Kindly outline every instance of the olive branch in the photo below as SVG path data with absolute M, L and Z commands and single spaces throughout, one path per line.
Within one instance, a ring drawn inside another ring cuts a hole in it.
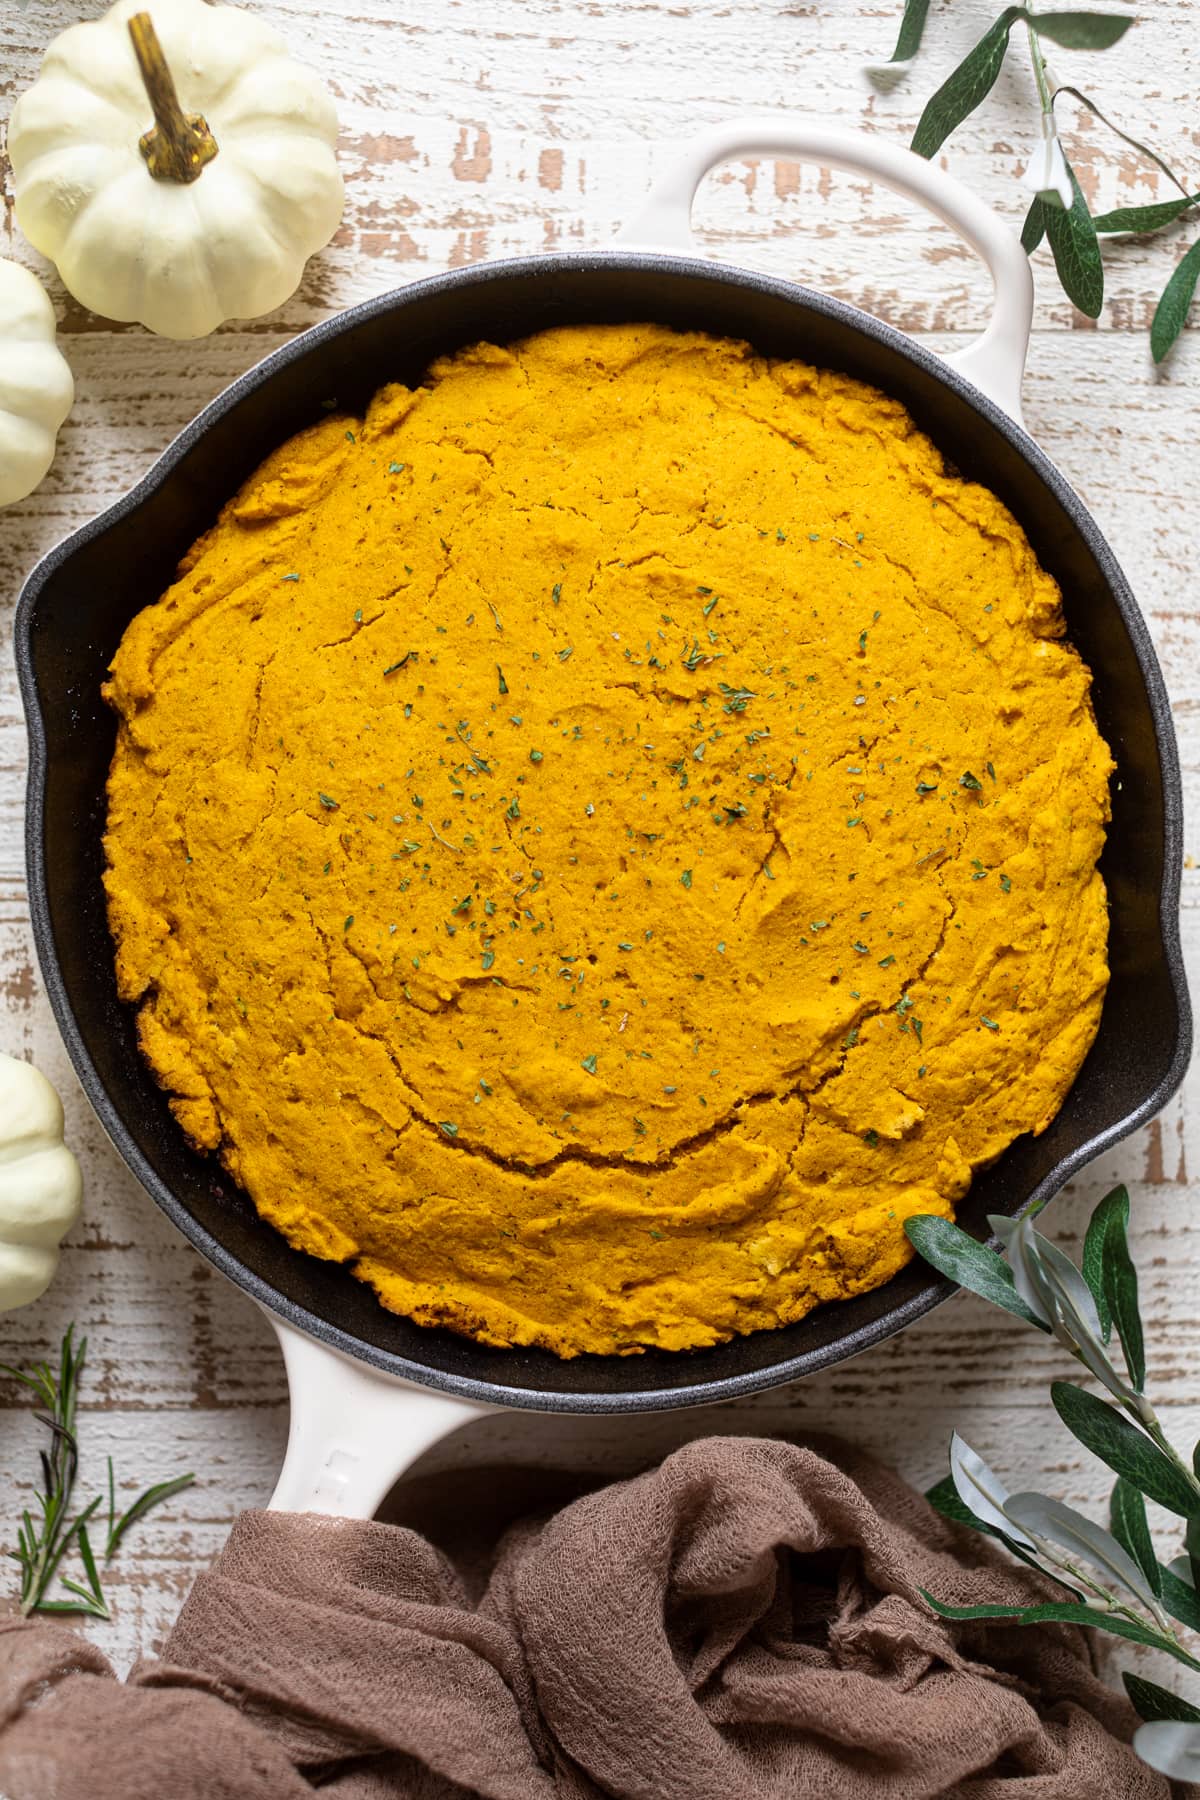
M 1200 1443 L 1188 1463 L 1174 1450 L 1145 1391 L 1146 1369 L 1137 1275 L 1128 1247 L 1129 1195 L 1122 1185 L 1100 1200 L 1087 1227 L 1080 1268 L 1035 1228 L 1033 1213 L 1018 1222 L 998 1215 L 988 1219 L 1009 1260 L 943 1217 L 925 1214 L 906 1221 L 907 1236 L 924 1259 L 952 1280 L 1055 1339 L 1107 1393 L 1104 1399 L 1077 1383 L 1059 1380 L 1051 1385 L 1051 1402 L 1068 1431 L 1115 1474 L 1108 1530 L 1056 1499 L 1035 1492 L 1009 1493 L 1000 1479 L 956 1432 L 951 1440 L 949 1473 L 926 1497 L 943 1516 L 997 1538 L 1018 1558 L 1066 1590 L 1067 1599 L 1023 1607 L 1006 1603 L 954 1607 L 921 1590 L 935 1613 L 950 1620 L 1008 1619 L 1024 1625 L 1054 1620 L 1091 1626 L 1164 1652 L 1195 1672 L 1200 1662 L 1177 1628 L 1200 1633 Z M 1142 1723 L 1133 1746 L 1144 1762 L 1175 1780 L 1200 1779 L 1200 1709 L 1153 1682 L 1126 1672 L 1122 1680 Z M 1184 1521 L 1182 1552 L 1164 1564 L 1156 1555 L 1147 1517 L 1147 1497 Z M 1120 1344 L 1120 1367 L 1111 1351 Z
M 1035 13 L 1026 6 L 1007 5 L 924 107 L 910 147 L 922 157 L 931 158 L 955 130 L 982 104 L 996 83 L 1017 31 L 1026 42 L 1040 110 L 1041 139 L 1026 176 L 1034 192 L 1020 238 L 1029 256 L 1046 240 L 1062 287 L 1073 304 L 1089 318 L 1099 317 L 1104 297 L 1104 270 L 1100 244 L 1101 237 L 1147 237 L 1194 218 L 1200 199 L 1155 150 L 1124 132 L 1078 87 L 1056 84 L 1047 65 L 1044 41 L 1069 50 L 1096 51 L 1114 46 L 1135 21 L 1130 15 L 1077 10 Z M 1178 192 L 1165 201 L 1092 214 L 1059 137 L 1056 106 L 1064 98 L 1082 107 L 1168 179 Z M 1200 278 L 1200 243 L 1197 239 L 1178 262 L 1157 303 L 1149 335 L 1154 362 L 1162 363 L 1184 327 Z M 870 66 L 865 72 L 877 88 L 887 91 L 901 81 L 920 51 L 930 0 L 906 0 L 897 42 L 889 62 Z

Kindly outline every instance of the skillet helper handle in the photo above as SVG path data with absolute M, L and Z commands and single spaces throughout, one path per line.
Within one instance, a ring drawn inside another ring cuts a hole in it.
M 671 169 L 655 183 L 640 212 L 616 236 L 622 246 L 696 254 L 690 219 L 695 193 L 706 174 L 725 160 L 778 155 L 866 176 L 915 201 L 951 226 L 985 262 L 993 281 L 993 315 L 980 337 L 944 358 L 1016 422 L 1022 424 L 1021 386 L 1032 321 L 1033 283 L 1028 260 L 1016 236 L 988 205 L 936 165 L 883 138 L 824 125 L 820 120 L 787 115 L 742 118 L 708 130 L 694 138 Z
M 315 1512 L 356 1519 L 371 1519 L 397 1479 L 432 1445 L 488 1409 L 384 1375 L 327 1347 L 267 1313 L 281 1344 L 287 1371 L 290 1401 L 289 1438 L 284 1462 L 269 1510 Z

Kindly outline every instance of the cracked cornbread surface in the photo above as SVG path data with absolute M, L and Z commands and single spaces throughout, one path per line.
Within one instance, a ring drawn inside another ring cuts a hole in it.
M 508 349 L 480 345 L 435 365 L 421 388 L 383 387 L 363 417 L 329 416 L 270 456 L 185 559 L 175 584 L 127 628 L 105 693 L 121 717 L 109 785 L 107 888 L 122 996 L 139 1005 L 140 1043 L 188 1137 L 219 1156 L 265 1217 L 302 1250 L 348 1262 L 390 1308 L 497 1344 L 540 1344 L 560 1354 L 693 1347 L 798 1319 L 815 1305 L 875 1287 L 906 1261 L 905 1217 L 952 1210 L 977 1168 L 1055 1115 L 1096 1032 L 1107 974 L 1102 850 L 1111 759 L 1091 716 L 1088 670 L 1063 638 L 1058 590 L 999 500 L 953 475 L 898 404 L 848 378 L 653 326 L 564 327 Z

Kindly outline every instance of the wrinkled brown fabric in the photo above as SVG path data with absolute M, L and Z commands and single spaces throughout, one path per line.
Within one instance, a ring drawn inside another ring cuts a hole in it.
M 952 1603 L 1046 1598 L 1042 1582 L 943 1522 L 896 1476 L 843 1447 L 715 1437 L 680 1449 L 655 1470 L 579 1498 L 548 1517 L 521 1517 L 495 1545 L 457 1542 L 454 1560 L 410 1529 L 299 1515 L 244 1514 L 212 1570 L 198 1579 L 159 1662 L 143 1663 L 122 1686 L 99 1651 L 54 1624 L 11 1622 L 0 1627 L 0 1794 L 9 1800 L 301 1800 L 316 1789 L 335 1800 L 452 1800 L 471 1794 L 494 1800 L 845 1800 L 1125 1800 L 1167 1800 L 1169 1785 L 1138 1762 L 1126 1742 L 1135 1721 L 1126 1701 L 1095 1676 L 1087 1637 L 1074 1627 L 942 1623 L 920 1600 L 921 1585 Z M 441 1517 L 454 1517 L 454 1488 L 443 1490 Z

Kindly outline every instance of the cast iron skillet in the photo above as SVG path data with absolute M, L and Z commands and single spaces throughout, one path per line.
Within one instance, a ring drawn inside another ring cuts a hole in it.
M 207 1258 L 277 1316 L 334 1349 L 395 1376 L 474 1401 L 583 1412 L 662 1408 L 742 1395 L 832 1364 L 902 1328 L 952 1291 L 918 1260 L 874 1293 L 816 1311 L 801 1323 L 698 1353 L 562 1360 L 535 1350 L 495 1351 L 390 1314 L 346 1271 L 295 1252 L 264 1222 L 216 1163 L 190 1150 L 137 1050 L 133 1012 L 118 1001 L 101 885 L 104 784 L 114 740 L 114 718 L 99 696 L 107 666 L 128 621 L 171 582 L 178 559 L 267 452 L 319 415 L 324 401 L 359 407 L 383 380 L 417 381 L 432 358 L 481 338 L 509 340 L 568 322 L 651 320 L 746 339 L 763 352 L 844 370 L 897 396 L 959 469 L 994 490 L 1015 513 L 1064 594 L 1071 637 L 1094 672 L 1097 720 L 1117 759 L 1112 824 L 1101 867 L 1110 892 L 1112 977 L 1097 1041 L 1059 1115 L 1041 1138 L 1020 1138 L 975 1184 L 959 1213 L 965 1228 L 986 1239 L 986 1213 L 1017 1214 L 1055 1192 L 1074 1172 L 1160 1109 L 1181 1081 L 1191 1040 L 1177 919 L 1181 856 L 1181 785 L 1169 705 L 1144 621 L 1108 546 L 1078 497 L 1023 430 L 980 390 L 1002 391 L 1005 356 L 1013 409 L 1028 318 L 1027 271 L 1001 227 L 950 179 L 905 153 L 794 121 L 769 121 L 709 135 L 658 193 L 652 230 L 667 235 L 665 205 L 683 213 L 704 167 L 750 147 L 866 170 L 932 204 L 969 236 L 991 263 L 999 307 L 970 380 L 903 335 L 848 306 L 789 283 L 678 256 L 619 251 L 551 256 L 468 268 L 384 295 L 323 322 L 250 370 L 199 416 L 128 496 L 50 553 L 29 578 L 16 611 L 15 648 L 31 743 L 26 844 L 33 925 L 47 990 L 76 1071 L 109 1136 L 155 1201 Z

